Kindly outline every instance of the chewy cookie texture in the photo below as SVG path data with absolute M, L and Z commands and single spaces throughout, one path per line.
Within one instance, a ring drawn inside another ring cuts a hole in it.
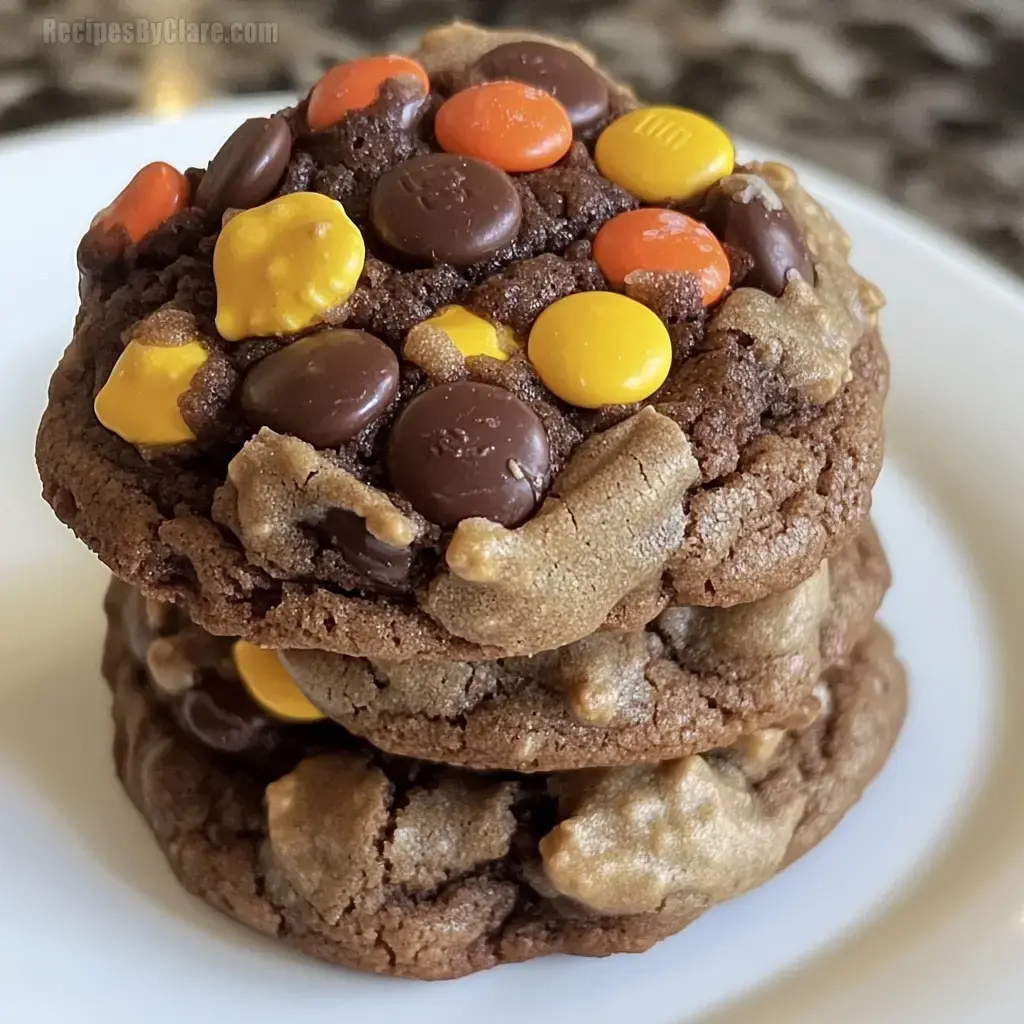
M 631 633 L 599 633 L 567 647 L 531 657 L 488 662 L 402 662 L 350 658 L 325 652 L 262 650 L 243 640 L 211 637 L 170 606 L 144 602 L 138 594 L 116 583 L 111 592 L 112 614 L 123 621 L 136 657 L 147 665 L 159 692 L 174 700 L 189 729 L 196 728 L 196 715 L 219 723 L 225 737 L 202 731 L 203 742 L 235 754 L 278 734 L 274 722 L 307 723 L 329 718 L 386 752 L 479 769 L 527 772 L 588 768 L 664 760 L 728 745 L 753 731 L 786 723 L 795 727 L 814 721 L 823 703 L 815 687 L 824 670 L 843 662 L 869 631 L 889 581 L 888 566 L 874 533 L 870 531 L 796 588 L 734 609 L 670 608 L 645 629 Z M 240 719 L 232 718 L 244 691 L 257 703 Z M 215 675 L 214 689 L 196 684 Z
M 239 125 L 204 170 L 149 163 L 94 220 L 78 248 L 82 301 L 72 341 L 54 375 L 36 446 L 45 499 L 112 570 L 103 671 L 113 691 L 117 772 L 186 888 L 251 927 L 331 963 L 417 978 L 447 978 L 555 952 L 594 955 L 645 950 L 715 905 L 761 884 L 828 834 L 884 763 L 904 717 L 905 681 L 890 640 L 874 620 L 891 578 L 868 514 L 880 460 L 888 364 L 876 328 L 881 294 L 850 267 L 848 237 L 782 165 L 738 164 L 729 134 L 699 113 L 642 105 L 571 42 L 455 24 L 428 33 L 415 54 L 368 57 L 330 68 L 297 106 Z
M 36 448 L 45 497 L 114 572 L 156 598 L 180 602 L 207 628 L 273 647 L 324 649 L 351 656 L 461 660 L 527 655 L 578 641 L 603 626 L 638 629 L 670 604 L 725 606 L 757 599 L 804 581 L 863 528 L 881 457 L 881 411 L 889 370 L 876 330 L 881 295 L 849 267 L 847 236 L 785 167 L 740 164 L 723 129 L 690 110 L 644 107 L 571 45 L 457 25 L 428 34 L 414 58 L 373 58 L 332 69 L 296 107 L 242 124 L 203 171 L 148 164 L 97 218 L 79 247 L 83 299 L 72 342 L 55 374 Z
M 888 566 L 873 531 L 869 531 L 800 585 L 755 602 L 727 609 L 671 606 L 642 630 L 629 633 L 602 632 L 551 652 L 493 662 L 410 662 L 354 658 L 318 651 L 284 651 L 281 659 L 311 702 L 352 732 L 389 752 L 483 769 L 560 770 L 667 759 L 726 745 L 753 729 L 813 717 L 819 704 L 813 688 L 823 670 L 842 661 L 868 632 L 889 582 Z
M 216 666 L 230 664 L 229 645 L 117 582 L 108 596 L 109 628 L 103 668 L 114 692 L 115 752 L 119 774 L 186 888 L 254 929 L 316 957 L 361 969 L 427 979 L 456 977 L 486 968 L 557 952 L 592 956 L 641 951 L 683 928 L 711 906 L 762 882 L 825 837 L 883 764 L 903 719 L 904 677 L 885 632 L 875 626 L 845 661 L 826 672 L 815 686 L 817 707 L 796 725 L 755 730 L 729 746 L 661 763 L 555 774 L 478 773 L 383 755 L 332 723 L 290 724 L 271 720 Z M 189 639 L 169 653 L 157 633 L 168 628 Z

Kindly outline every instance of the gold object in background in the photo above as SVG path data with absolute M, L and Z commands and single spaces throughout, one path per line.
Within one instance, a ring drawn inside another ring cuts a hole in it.
M 180 116 L 184 111 L 206 97 L 208 93 L 207 84 L 199 69 L 199 62 L 191 59 L 195 48 L 184 42 L 141 46 L 144 69 L 144 78 L 138 106 L 142 111 L 169 118 Z M 192 0 L 179 0 L 169 3 L 164 0 L 134 0 L 133 15 L 154 20 L 176 17 L 191 21 L 196 19 L 198 5 Z

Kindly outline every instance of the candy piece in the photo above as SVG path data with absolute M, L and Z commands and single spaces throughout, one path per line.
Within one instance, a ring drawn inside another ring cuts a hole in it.
M 509 530 L 479 519 L 465 520 L 456 527 L 445 554 L 449 572 L 436 577 L 420 600 L 425 610 L 454 635 L 516 653 L 531 654 L 569 644 L 593 633 L 624 596 L 660 577 L 665 560 L 684 543 L 686 531 L 685 495 L 701 474 L 681 427 L 649 406 L 608 430 L 591 436 L 573 451 L 536 516 L 519 529 Z
M 548 483 L 550 466 L 548 438 L 542 421 L 526 404 L 504 389 L 484 384 L 461 382 L 429 388 L 407 405 L 394 424 L 388 450 L 388 467 L 393 487 L 425 517 L 443 526 L 453 526 L 465 518 L 482 517 L 510 527 L 524 522 L 538 506 Z
M 131 242 L 136 244 L 188 204 L 190 186 L 186 177 L 166 162 L 154 162 L 142 167 L 112 202 L 94 218 L 91 228 L 103 233 L 122 228 Z
M 332 508 L 325 515 L 321 528 L 334 548 L 339 552 L 346 563 L 372 581 L 388 586 L 399 586 L 407 578 L 412 562 L 412 552 L 408 546 L 395 546 L 382 541 L 369 532 L 364 518 L 345 508 Z
M 435 328 L 445 333 L 464 357 L 484 355 L 505 362 L 516 348 L 511 329 L 503 325 L 496 326 L 462 306 L 453 305 L 442 308 L 432 317 L 422 322 L 420 326 Z
M 144 346 L 173 346 L 182 345 L 197 340 L 200 336 L 195 316 L 186 310 L 166 304 L 132 325 L 124 338 L 125 342 L 135 341 Z
M 232 649 L 233 660 L 243 685 L 255 702 L 276 718 L 294 722 L 310 722 L 323 719 L 324 715 L 303 695 L 275 651 L 259 648 L 243 640 L 237 640 Z
M 365 250 L 362 236 L 339 202 L 319 193 L 297 191 L 232 217 L 221 231 L 214 250 L 213 265 L 217 291 L 216 328 L 227 341 L 237 341 L 247 337 L 296 333 L 321 321 L 324 314 L 347 299 L 356 286 L 363 267 Z
M 273 193 L 285 172 L 291 153 L 292 141 L 289 127 L 283 116 L 249 118 L 231 134 L 211 161 L 196 190 L 195 204 L 218 214 L 227 208 L 247 209 L 262 203 Z
M 454 95 L 443 104 L 436 117 L 435 132 L 439 144 L 447 151 L 477 158 L 509 172 L 526 172 L 547 168 L 559 160 L 570 150 L 573 134 L 568 112 L 549 92 L 518 82 L 502 81 L 472 86 Z
M 420 517 L 398 509 L 386 494 L 362 481 L 339 465 L 337 458 L 321 452 L 297 438 L 262 428 L 228 463 L 227 480 L 215 495 L 211 515 L 214 521 L 230 529 L 241 541 L 251 562 L 278 578 L 292 579 L 314 575 L 318 569 L 315 557 L 320 547 L 312 535 L 331 509 L 345 509 L 357 515 L 374 538 L 393 548 L 408 548 L 427 526 Z
M 256 751 L 265 754 L 277 746 L 281 738 L 280 725 L 262 710 L 236 681 L 223 678 L 213 672 L 204 672 L 202 684 L 193 686 L 178 696 L 173 706 L 174 716 L 183 728 L 204 745 L 222 752 L 235 754 Z
M 337 447 L 356 435 L 384 411 L 397 392 L 399 380 L 399 362 L 393 351 L 376 337 L 358 330 L 339 329 L 322 331 L 298 340 L 263 359 L 248 372 L 243 383 L 241 401 L 248 420 L 254 427 L 268 426 L 280 433 L 290 434 L 321 448 Z
M 609 106 L 609 92 L 607 83 L 602 75 L 571 51 L 548 43 L 532 41 L 518 41 L 503 44 L 490 51 L 478 60 L 474 68 L 474 77 L 486 80 L 512 79 L 544 90 L 552 94 L 566 110 L 574 127 L 580 128 L 592 125 L 604 116 Z
M 753 266 L 742 282 L 744 286 L 758 288 L 780 297 L 786 286 L 788 271 L 795 270 L 811 285 L 815 280 L 814 265 L 802 231 L 777 194 L 763 178 L 753 174 L 737 173 L 721 180 L 709 191 L 701 215 L 722 241 L 748 254 L 753 260 Z
M 488 258 L 515 239 L 522 215 L 520 198 L 512 181 L 506 174 L 484 162 L 457 155 L 431 154 L 406 161 L 381 176 L 371 196 L 370 219 L 377 234 L 384 242 L 399 252 L 420 261 L 467 266 Z
M 543 383 L 558 397 L 575 406 L 590 408 L 641 401 L 655 392 L 665 380 L 670 369 L 672 354 L 668 331 L 660 319 L 649 309 L 633 299 L 613 292 L 585 292 L 568 296 L 553 303 L 536 320 L 529 337 L 528 355 Z
M 636 270 L 693 273 L 699 278 L 704 306 L 717 301 L 728 285 L 731 273 L 728 258 L 715 236 L 705 225 L 677 211 L 654 208 L 643 208 L 621 214 L 606 222 L 594 239 L 593 256 L 610 283 L 621 286 L 627 275 Z
M 424 371 L 433 384 L 452 383 L 465 379 L 468 375 L 465 358 L 447 333 L 432 326 L 427 322 L 421 322 L 409 330 L 402 348 L 402 357 L 408 362 Z
M 602 174 L 646 202 L 685 199 L 701 193 L 734 169 L 735 152 L 731 139 L 716 123 L 695 112 L 675 107 L 649 107 L 633 111 L 617 119 L 601 133 L 596 146 L 595 157 Z
M 573 795 L 573 811 L 540 840 L 539 850 L 546 879 L 556 892 L 601 915 L 657 913 L 677 896 L 695 897 L 705 904 L 720 902 L 763 883 L 781 867 L 807 803 L 805 794 L 791 792 L 774 805 L 758 798 L 746 778 L 698 755 L 677 760 L 594 771 L 584 776 Z
M 201 648 L 205 646 L 200 634 L 189 634 L 183 631 L 167 636 L 153 636 L 153 627 L 148 626 L 148 614 L 145 620 L 136 613 L 131 640 L 134 650 L 140 650 L 144 657 L 148 674 L 153 685 L 163 698 L 174 699 L 195 686 L 199 679 L 201 669 L 197 662 L 199 658 L 193 650 L 191 641 L 197 638 L 197 645 Z M 209 635 L 211 648 L 216 644 L 216 639 Z M 170 617 L 163 612 L 162 617 L 168 621 Z M 216 654 L 210 660 L 215 663 Z M 171 628 L 169 620 L 165 625 Z M 133 601 L 141 599 L 133 597 Z
M 367 107 L 377 99 L 381 86 L 389 79 L 402 78 L 418 83 L 424 95 L 430 92 L 429 77 L 421 65 L 413 59 L 399 55 L 384 55 L 365 58 L 337 65 L 328 70 L 312 88 L 307 105 L 306 118 L 310 128 L 315 131 L 324 129 L 335 123 L 347 112 Z
M 208 352 L 197 339 L 178 345 L 147 345 L 131 340 L 115 364 L 106 382 L 94 398 L 94 413 L 103 426 L 132 444 L 157 447 L 193 441 L 195 436 L 182 417 L 178 400 L 188 389 L 195 375 L 208 359 Z

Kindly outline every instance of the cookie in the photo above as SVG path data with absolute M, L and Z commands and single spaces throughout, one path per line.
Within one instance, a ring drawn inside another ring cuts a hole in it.
M 887 562 L 872 529 L 796 588 L 735 609 L 669 608 L 643 630 L 630 633 L 601 632 L 553 652 L 492 662 L 395 662 L 384 659 L 359 659 L 318 651 L 282 652 L 282 659 L 305 695 L 334 720 L 380 749 L 396 754 L 483 769 L 554 771 L 678 757 L 734 742 L 740 735 L 814 709 L 813 687 L 823 669 L 843 659 L 868 631 L 890 581 Z
M 759 884 L 823 839 L 883 765 L 899 729 L 906 706 L 904 676 L 887 635 L 877 626 L 846 662 L 822 676 L 820 714 L 801 730 L 764 729 L 729 748 L 652 765 L 547 775 L 479 774 L 381 755 L 332 725 L 291 730 L 309 738 L 252 759 L 210 750 L 176 725 L 123 630 L 116 626 L 109 632 L 104 667 L 114 692 L 115 752 L 118 773 L 185 888 L 240 922 L 311 956 L 363 970 L 427 979 L 454 978 L 500 964 L 556 953 L 593 956 L 641 951 L 686 926 L 710 906 Z M 658 845 L 627 826 L 640 803 L 657 822 Z
M 312 648 L 371 658 L 465 660 L 530 655 L 581 640 L 605 624 L 638 629 L 669 604 L 731 606 L 795 586 L 855 537 L 866 521 L 881 456 L 881 414 L 889 368 L 876 330 L 881 295 L 848 265 L 849 239 L 787 169 L 777 164 L 738 165 L 724 130 L 689 110 L 642 106 L 572 45 L 455 25 L 428 34 L 413 61 L 375 58 L 327 74 L 308 100 L 234 134 L 206 172 L 142 177 L 99 217 L 80 248 L 82 302 L 73 339 L 54 376 L 36 447 L 44 494 L 58 515 L 121 577 L 157 599 L 179 602 L 205 628 L 277 648 Z M 352 360 L 352 378 L 322 372 L 340 360 Z M 521 82 L 493 78 L 507 67 L 521 67 Z
M 602 632 L 554 652 L 490 662 L 399 662 L 353 658 L 315 651 L 264 652 L 241 643 L 248 665 L 230 657 L 232 639 L 211 637 L 178 612 L 142 601 L 136 590 L 114 583 L 108 597 L 108 614 L 130 634 L 139 657 L 147 660 L 169 696 L 183 692 L 201 677 L 218 679 L 219 696 L 265 681 L 265 700 L 288 718 L 297 699 L 305 718 L 327 716 L 387 753 L 485 770 L 552 771 L 662 760 L 732 743 L 742 735 L 781 721 L 813 717 L 818 701 L 812 689 L 824 669 L 842 660 L 867 633 L 890 582 L 889 568 L 875 531 L 870 528 L 808 580 L 789 591 L 734 609 L 669 608 L 644 630 L 628 633 Z

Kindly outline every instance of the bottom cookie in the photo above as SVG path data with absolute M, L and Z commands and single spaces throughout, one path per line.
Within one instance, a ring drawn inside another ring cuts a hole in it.
M 644 950 L 687 925 L 712 905 L 756 886 L 824 838 L 883 765 L 898 732 L 905 709 L 905 678 L 886 632 L 876 626 L 845 663 L 821 677 L 819 718 L 801 730 L 763 729 L 731 747 L 654 765 L 534 775 L 484 774 L 383 755 L 329 722 L 295 729 L 266 756 L 234 756 L 205 747 L 178 725 L 116 618 L 111 620 L 103 666 L 114 693 L 115 757 L 119 774 L 185 888 L 246 925 L 317 958 L 363 970 L 426 979 L 454 978 L 500 964 L 555 953 L 595 956 Z

